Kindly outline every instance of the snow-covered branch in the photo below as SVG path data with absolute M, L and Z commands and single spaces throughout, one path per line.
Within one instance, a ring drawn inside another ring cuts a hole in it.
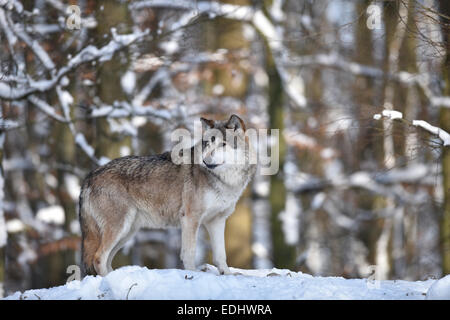
M 432 106 L 439 107 L 450 107 L 450 97 L 446 96 L 437 96 L 433 94 L 430 88 L 430 81 L 431 75 L 424 73 L 417 74 L 404 71 L 392 72 L 386 72 L 379 68 L 354 62 L 348 61 L 343 57 L 335 53 L 331 53 L 329 54 L 321 54 L 300 56 L 286 55 L 283 58 L 282 64 L 288 67 L 319 66 L 333 68 L 357 76 L 363 76 L 373 78 L 381 79 L 385 77 L 390 80 L 395 81 L 407 85 L 417 85 L 422 89 L 425 95 L 429 100 Z
M 125 101 L 121 101 L 116 103 L 113 105 L 103 105 L 99 108 L 93 109 L 89 116 L 91 118 L 105 117 L 112 118 L 123 118 L 131 116 L 149 116 L 167 121 L 171 121 L 172 115 L 169 110 L 161 109 L 157 109 L 149 105 L 144 106 L 135 104 L 130 104 Z
M 110 60 L 115 53 L 131 44 L 144 38 L 149 32 L 148 30 L 141 32 L 142 31 L 137 31 L 131 34 L 119 35 L 112 28 L 112 34 L 113 38 L 109 43 L 102 47 L 98 48 L 92 45 L 87 46 L 76 55 L 68 61 L 67 65 L 60 68 L 51 79 L 47 79 L 35 81 L 30 79 L 26 84 L 21 84 L 17 87 L 13 87 L 6 83 L 0 80 L 0 98 L 8 100 L 15 100 L 22 99 L 34 93 L 48 91 L 54 88 L 65 75 L 74 70 L 81 65 L 95 60 L 104 61 Z
M 413 126 L 421 127 L 423 129 L 433 134 L 438 136 L 443 142 L 444 147 L 445 146 L 450 146 L 450 134 L 442 129 L 438 127 L 430 125 L 429 123 L 423 120 L 413 120 L 412 123 Z
M 433 106 L 440 107 L 450 108 L 450 97 L 448 96 L 436 96 L 431 98 L 431 103 Z
M 414 126 L 419 127 L 438 137 L 443 143 L 443 147 L 450 147 L 450 134 L 444 130 L 438 127 L 434 126 L 423 120 L 413 120 L 411 121 L 404 119 L 402 113 L 394 110 L 383 110 L 381 114 L 376 114 L 372 117 L 376 120 L 380 120 L 382 117 L 392 120 L 401 120 L 409 124 Z
M 426 177 L 429 172 L 422 170 L 417 173 L 412 178 L 405 173 L 411 172 L 412 168 L 394 174 L 388 175 L 381 173 L 371 173 L 363 171 L 352 173 L 344 179 L 332 181 L 311 176 L 302 175 L 291 179 L 292 180 L 287 186 L 289 190 L 298 194 L 305 194 L 311 192 L 319 192 L 331 188 L 344 190 L 358 188 L 367 190 L 371 193 L 393 199 L 401 203 L 412 203 L 419 204 L 424 203 L 427 199 L 416 194 L 411 194 L 403 189 L 398 183 L 406 183 L 419 184 L 423 183 L 422 179 Z
M 15 129 L 19 127 L 21 125 L 15 121 L 10 120 L 6 119 L 0 119 L 0 131 L 5 131 Z
M 58 121 L 63 123 L 71 121 L 66 119 L 60 115 L 56 113 L 55 109 L 51 106 L 45 101 L 41 99 L 34 95 L 30 95 L 27 99 L 33 104 L 41 111 L 51 118 Z
M 37 58 L 41 61 L 43 66 L 49 71 L 52 71 L 56 68 L 54 63 L 47 53 L 38 42 L 30 37 L 25 30 L 24 26 L 15 24 L 11 25 L 13 31 L 17 37 L 23 41 L 34 53 Z
M 412 194 L 405 189 L 401 184 L 416 185 L 423 185 L 427 186 L 436 184 L 433 179 L 436 175 L 435 170 L 440 170 L 437 168 L 431 168 L 423 164 L 412 164 L 405 168 L 394 168 L 390 170 L 380 172 L 358 171 L 345 175 L 333 171 L 333 174 L 324 177 L 320 177 L 299 171 L 290 165 L 285 168 L 286 173 L 286 180 L 285 185 L 288 190 L 297 194 L 303 194 L 325 192 L 333 190 L 363 189 L 373 194 L 392 199 L 399 203 L 413 203 L 418 204 L 425 203 L 428 198 L 425 194 Z

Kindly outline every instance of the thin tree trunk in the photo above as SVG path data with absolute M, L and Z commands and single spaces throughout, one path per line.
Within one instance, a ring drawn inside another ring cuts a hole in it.
M 6 262 L 5 260 L 5 256 L 7 237 L 6 225 L 5 221 L 3 208 L 4 196 L 4 173 L 2 164 L 3 158 L 3 149 L 5 137 L 5 132 L 0 130 L 0 298 L 4 297 L 5 287 L 4 289 L 5 271 L 5 266 Z M 2 118 L 2 106 L 0 106 L 0 118 Z
M 408 18 L 408 13 L 409 1 L 403 3 L 399 3 L 398 14 L 401 17 L 398 20 L 391 3 L 387 4 L 385 12 L 387 16 L 385 22 L 386 28 L 387 72 L 396 73 L 399 67 L 398 63 L 400 50 L 406 31 L 406 25 Z M 391 233 L 392 226 L 396 223 L 395 230 L 401 230 L 400 226 L 403 208 L 396 208 L 394 201 L 388 198 L 386 200 L 386 208 L 393 212 L 396 219 L 389 217 L 384 220 L 383 230 L 377 245 L 377 250 L 376 263 L 378 267 L 378 275 L 380 279 L 387 279 L 390 273 L 389 244 L 389 240 Z M 383 138 L 384 154 L 384 165 L 387 170 L 393 169 L 396 164 L 396 159 L 394 149 L 393 128 L 393 124 L 391 120 L 385 120 L 383 123 L 384 140 Z M 389 110 L 394 110 L 395 90 L 393 82 L 388 82 L 385 87 L 383 108 Z M 389 32 L 388 25 L 392 20 L 396 21 L 395 29 Z
M 295 246 L 288 244 L 283 230 L 283 223 L 279 216 L 285 210 L 286 196 L 286 188 L 282 177 L 281 170 L 276 174 L 271 175 L 270 180 L 270 193 L 269 197 L 271 205 L 271 227 L 273 246 L 273 260 L 275 267 L 295 269 L 296 251 Z M 269 79 L 269 105 L 268 109 L 270 118 L 270 129 L 280 129 L 279 141 L 274 141 L 273 143 L 278 143 L 278 149 L 272 144 L 272 152 L 277 149 L 279 150 L 279 168 L 282 169 L 284 165 L 284 161 L 286 150 L 286 143 L 282 134 L 284 127 L 284 99 L 282 79 L 278 71 L 268 43 L 269 39 L 264 39 L 266 46 L 266 69 Z
M 444 193 L 443 214 L 441 224 L 442 261 L 443 274 L 450 274 L 450 147 L 443 147 L 442 161 L 443 187 Z M 445 84 L 444 95 L 450 95 L 450 38 L 449 29 L 450 3 L 448 0 L 440 0 L 440 12 L 444 15 L 441 17 L 442 21 L 442 31 L 444 38 L 444 42 L 446 50 L 446 56 L 443 63 L 443 79 Z M 440 120 L 440 127 L 445 131 L 450 132 L 450 108 L 441 107 L 439 116 Z
M 108 104 L 113 104 L 115 101 L 126 100 L 120 85 L 120 76 L 124 74 L 128 65 L 123 63 L 118 55 L 117 56 L 101 65 L 97 73 L 98 77 L 98 95 L 102 101 Z M 101 12 L 100 19 L 96 32 L 98 41 L 102 41 L 104 34 L 110 35 L 110 28 L 121 24 L 129 26 L 131 23 L 131 19 L 127 4 L 123 3 L 121 4 L 111 1 L 102 0 L 97 2 L 96 12 Z M 122 146 L 126 146 L 131 147 L 131 137 L 122 138 L 119 134 L 111 132 L 110 126 L 107 119 L 98 119 L 96 122 L 96 154 L 99 158 L 105 156 L 111 159 L 117 158 L 121 156 L 120 150 Z M 113 268 L 131 264 L 131 257 L 123 255 L 121 249 L 115 257 L 113 264 Z
M 251 184 L 252 190 L 251 202 L 252 224 L 252 246 L 253 258 L 252 267 L 258 269 L 269 269 L 273 267 L 272 256 L 272 239 L 270 218 L 271 216 L 271 210 L 269 197 L 270 183 L 270 176 L 261 174 L 257 172 Z M 246 103 L 249 115 L 258 115 L 252 125 L 257 129 L 269 129 L 269 122 L 267 92 L 267 83 L 264 81 L 255 81 L 255 77 L 251 77 L 249 83 L 249 93 L 246 98 Z M 264 45 L 261 41 L 257 41 L 257 34 L 255 33 L 250 41 L 252 62 L 261 68 L 260 73 L 267 76 L 263 67 L 265 62 L 264 49 Z

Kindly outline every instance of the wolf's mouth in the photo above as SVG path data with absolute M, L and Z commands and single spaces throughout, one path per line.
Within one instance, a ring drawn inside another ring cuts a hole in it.
M 217 167 L 218 166 L 220 165 L 216 164 L 208 164 L 204 161 L 203 161 L 205 165 L 208 169 L 213 169 Z

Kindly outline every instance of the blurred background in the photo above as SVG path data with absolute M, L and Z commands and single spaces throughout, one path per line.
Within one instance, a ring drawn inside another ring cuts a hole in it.
M 232 112 L 241 115 L 251 128 L 280 128 L 280 169 L 277 175 L 255 177 L 238 203 L 235 213 L 227 220 L 226 241 L 229 266 L 244 268 L 287 268 L 320 276 L 367 277 L 374 274 L 377 279 L 422 280 L 450 273 L 450 149 L 436 136 L 411 124 L 411 120 L 421 119 L 450 132 L 450 60 L 449 31 L 450 3 L 445 0 L 370 1 L 366 0 L 266 0 L 205 1 L 45 0 L 22 1 L 0 0 L 0 254 L 0 280 L 6 293 L 65 284 L 68 266 L 80 263 L 80 231 L 77 214 L 80 185 L 89 171 L 119 156 L 156 154 L 171 149 L 170 133 L 177 127 L 193 128 L 193 121 L 202 116 L 214 119 L 227 119 Z M 179 268 L 180 230 L 142 230 L 115 258 L 113 267 L 133 264 L 156 268 Z M 206 231 L 199 234 L 198 264 L 212 262 Z M 403 112 L 403 120 L 373 119 L 385 109 Z

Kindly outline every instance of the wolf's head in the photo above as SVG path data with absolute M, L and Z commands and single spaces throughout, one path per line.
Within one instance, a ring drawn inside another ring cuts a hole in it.
M 250 150 L 249 139 L 245 136 L 246 127 L 244 121 L 238 116 L 233 114 L 227 121 L 217 121 L 201 118 L 202 126 L 202 160 L 201 165 L 205 167 L 209 170 L 220 171 L 231 168 L 229 166 L 245 165 L 249 165 L 250 158 L 249 155 Z

